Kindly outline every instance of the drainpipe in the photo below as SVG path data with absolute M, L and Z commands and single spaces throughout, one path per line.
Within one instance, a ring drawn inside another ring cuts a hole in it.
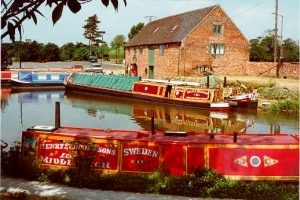
M 178 50 L 178 63 L 177 72 L 177 76 L 179 76 L 179 72 L 180 58 L 180 43 L 178 43 L 178 47 L 179 45 Z

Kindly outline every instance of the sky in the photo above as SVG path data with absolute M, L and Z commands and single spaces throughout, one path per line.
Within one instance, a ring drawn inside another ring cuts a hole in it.
M 37 25 L 31 20 L 26 20 L 23 24 L 23 32 L 22 41 L 29 39 L 46 44 L 50 42 L 55 44 L 61 46 L 70 42 L 75 44 L 78 42 L 88 44 L 88 40 L 83 36 L 84 30 L 82 27 L 86 24 L 86 20 L 91 16 L 96 14 L 101 22 L 98 26 L 100 31 L 105 31 L 103 39 L 108 44 L 118 35 L 124 35 L 127 41 L 127 36 L 132 26 L 136 25 L 140 22 L 148 23 L 150 19 L 154 20 L 218 4 L 234 22 L 248 40 L 267 35 L 266 30 L 271 30 L 275 28 L 275 12 L 275 4 L 276 0 L 127 0 L 127 6 L 124 5 L 123 0 L 119 0 L 119 7 L 117 12 L 111 4 L 107 7 L 102 4 L 101 0 L 92 0 L 91 2 L 83 4 L 81 10 L 75 14 L 70 11 L 68 7 L 65 6 L 61 19 L 53 26 L 51 14 L 54 7 L 50 8 L 44 4 L 38 10 L 43 13 L 45 17 L 37 15 Z M 300 9 L 299 0 L 278 0 L 278 36 L 282 34 L 283 40 L 289 38 L 297 42 L 300 40 Z M 10 42 L 8 35 L 2 42 Z M 19 39 L 18 34 L 15 39 Z

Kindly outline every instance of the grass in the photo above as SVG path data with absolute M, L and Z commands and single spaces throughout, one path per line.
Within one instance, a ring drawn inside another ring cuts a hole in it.
M 79 188 L 84 188 L 142 193 L 163 194 L 202 198 L 228 198 L 237 199 L 266 200 L 293 200 L 299 199 L 299 195 L 298 190 L 299 182 L 293 183 L 278 182 L 274 180 L 264 181 L 256 181 L 252 182 L 228 180 L 222 175 L 213 170 L 201 167 L 194 168 L 192 174 L 178 177 L 169 175 L 168 171 L 159 170 L 148 174 L 130 173 L 103 174 L 90 169 L 92 157 L 86 156 L 77 156 L 73 166 L 66 170 L 40 169 L 37 164 L 34 154 L 29 154 L 25 157 L 21 157 L 20 144 L 16 143 L 17 144 L 8 151 L 1 154 L 1 165 L 3 173 L 10 176 L 15 177 L 25 178 L 29 180 L 37 180 L 43 182 L 51 182 L 58 183 Z M 34 195 L 23 193 L 10 193 L 6 191 L 1 191 L 1 199 L 33 199 L 58 200 L 63 198 L 47 197 L 39 198 Z

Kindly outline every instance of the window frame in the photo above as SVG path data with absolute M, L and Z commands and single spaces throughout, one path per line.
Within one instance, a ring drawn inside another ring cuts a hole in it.
M 223 56 L 225 53 L 225 44 L 223 43 L 211 43 L 210 46 L 210 54 L 216 56 Z
M 213 34 L 220 35 L 218 34 L 222 34 L 222 25 L 214 24 L 213 25 L 213 31 L 212 29 L 213 33 Z
M 159 55 L 164 55 L 164 45 L 160 45 L 159 48 Z

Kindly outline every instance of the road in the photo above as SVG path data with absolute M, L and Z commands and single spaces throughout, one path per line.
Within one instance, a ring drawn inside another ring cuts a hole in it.
M 21 68 L 71 68 L 72 65 L 77 64 L 82 64 L 84 68 L 84 69 L 89 68 L 91 63 L 90 63 L 87 61 L 74 61 L 72 62 L 48 62 L 44 63 L 34 62 L 22 62 L 21 64 Z M 116 74 L 124 73 L 123 71 L 124 69 L 122 64 L 117 64 L 109 62 L 104 62 L 103 61 L 102 66 L 107 73 L 114 71 L 114 72 L 118 71 L 118 73 Z M 18 69 L 20 68 L 20 63 L 18 62 L 14 62 L 11 68 Z

